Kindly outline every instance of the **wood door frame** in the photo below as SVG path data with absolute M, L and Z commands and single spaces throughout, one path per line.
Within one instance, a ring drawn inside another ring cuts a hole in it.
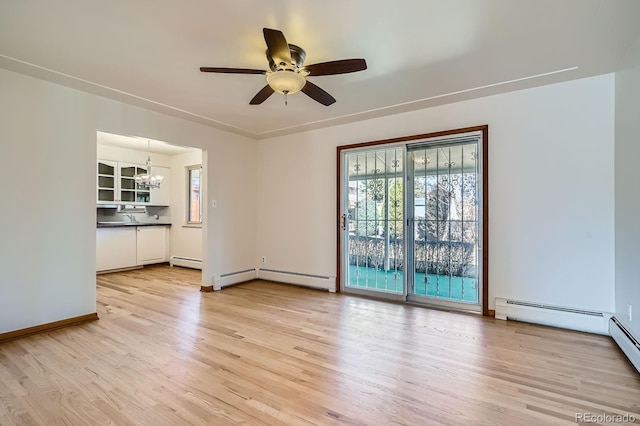
M 341 275 L 342 271 L 341 264 L 342 255 L 341 232 L 341 195 L 342 191 L 341 174 L 341 159 L 342 151 L 357 148 L 378 146 L 438 137 L 463 133 L 482 132 L 482 199 L 483 207 L 482 230 L 482 239 L 481 243 L 483 264 L 482 279 L 482 314 L 489 317 L 491 313 L 488 305 L 489 283 L 489 216 L 488 153 L 488 125 L 477 126 L 401 137 L 366 142 L 354 144 L 337 146 L 337 190 L 336 194 L 337 204 L 336 225 L 337 233 L 337 253 L 336 292 L 340 292 L 342 288 Z

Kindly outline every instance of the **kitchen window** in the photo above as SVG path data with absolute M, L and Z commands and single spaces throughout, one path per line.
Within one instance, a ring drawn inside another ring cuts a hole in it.
M 187 166 L 187 195 L 188 193 L 187 202 L 187 224 L 202 224 L 202 218 L 201 191 L 202 165 Z

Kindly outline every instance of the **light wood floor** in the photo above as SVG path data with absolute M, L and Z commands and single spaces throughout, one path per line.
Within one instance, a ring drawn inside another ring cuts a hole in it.
M 212 424 L 365 424 L 530 425 L 575 424 L 575 413 L 608 414 L 633 413 L 640 423 L 640 376 L 608 337 L 394 304 L 259 281 L 236 286 L 214 293 L 199 293 L 200 271 L 163 266 L 98 276 L 98 321 L 0 344 L 0 424 L 151 425 Z

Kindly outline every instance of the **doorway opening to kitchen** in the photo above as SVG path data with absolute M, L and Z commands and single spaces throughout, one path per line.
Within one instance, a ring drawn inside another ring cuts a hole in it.
M 202 150 L 139 137 L 131 137 L 97 131 L 96 186 L 96 273 L 103 273 L 139 268 L 162 263 L 201 271 L 203 259 L 203 240 L 202 231 L 204 216 L 202 198 L 205 172 Z

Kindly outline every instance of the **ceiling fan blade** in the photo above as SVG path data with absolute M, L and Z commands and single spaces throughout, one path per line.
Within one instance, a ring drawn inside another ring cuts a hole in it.
M 344 60 L 340 60 L 332 61 L 305 66 L 301 69 L 309 71 L 309 76 L 318 76 L 342 74 L 362 71 L 367 69 L 367 65 L 365 59 L 346 59 Z
M 263 33 L 269 54 L 276 66 L 286 65 L 287 67 L 291 67 L 291 56 L 288 43 L 284 35 L 281 31 L 267 28 L 263 28 Z
M 323 105 L 328 106 L 336 102 L 336 99 L 334 98 L 328 93 L 316 85 L 308 81 L 307 81 L 305 85 L 301 91 L 310 97 Z
M 262 103 L 271 96 L 274 92 L 274 90 L 268 85 L 265 86 L 265 87 L 258 92 L 250 102 L 250 105 L 258 105 Z
M 231 68 L 209 67 L 200 67 L 201 72 L 221 73 L 238 74 L 266 74 L 265 70 L 248 69 L 242 68 Z

